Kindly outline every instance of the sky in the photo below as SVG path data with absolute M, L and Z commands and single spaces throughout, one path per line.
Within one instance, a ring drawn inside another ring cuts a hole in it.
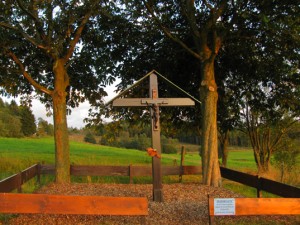
M 86 125 L 83 121 L 83 120 L 88 117 L 88 111 L 90 107 L 89 103 L 88 102 L 84 102 L 79 105 L 79 107 L 72 109 L 72 111 L 71 115 L 68 115 L 67 118 L 68 127 L 78 128 L 78 129 L 82 128 Z M 37 122 L 39 117 L 45 120 L 49 123 L 53 124 L 53 116 L 47 117 L 46 113 L 46 109 L 45 106 L 35 99 L 33 99 L 31 109 L 35 117 L 35 118 Z M 118 83 L 116 81 L 114 84 L 105 88 L 106 93 L 107 92 L 108 96 L 104 97 L 105 101 L 108 101 L 117 95 L 114 91 L 116 89 L 115 85 Z M 19 103 L 19 99 L 17 98 L 8 98 L 1 96 L 1 97 L 5 102 L 9 102 L 14 99 L 17 103 L 18 105 Z

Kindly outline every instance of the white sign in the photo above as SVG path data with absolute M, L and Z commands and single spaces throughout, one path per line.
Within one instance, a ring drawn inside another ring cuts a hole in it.
M 235 215 L 235 199 L 233 198 L 215 198 L 214 201 L 214 215 Z

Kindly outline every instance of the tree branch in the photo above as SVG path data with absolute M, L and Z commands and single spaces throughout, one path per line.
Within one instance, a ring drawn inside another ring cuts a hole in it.
M 195 13 L 194 0 L 188 0 L 187 3 L 186 7 L 187 11 L 185 14 L 189 24 L 190 24 L 191 29 L 193 38 L 198 52 L 202 51 L 201 50 L 200 45 L 201 39 L 201 35 L 198 29 L 197 22 L 196 23 Z
M 202 60 L 203 57 L 197 53 L 195 52 L 190 48 L 183 42 L 178 38 L 176 37 L 164 26 L 163 25 L 157 17 L 154 12 L 150 5 L 144 0 L 143 1 L 148 11 L 151 15 L 154 20 L 155 23 L 159 26 L 166 36 L 172 40 L 177 43 L 182 47 L 189 53 L 195 57 L 196 58 Z
M 99 0 L 95 0 L 97 1 L 94 1 L 92 6 L 90 6 L 90 10 L 85 14 L 78 28 L 76 29 L 74 37 L 70 42 L 70 46 L 65 57 L 64 56 L 65 63 L 69 60 L 73 53 L 76 45 L 78 42 L 81 36 L 81 34 L 85 26 L 89 20 L 90 17 L 92 16 L 93 12 L 99 3 Z M 69 30 L 65 31 L 68 32 Z
M 7 49 L 7 53 L 12 59 L 19 67 L 20 68 L 22 73 L 24 77 L 30 84 L 34 86 L 34 88 L 46 94 L 51 95 L 52 95 L 52 91 L 41 85 L 36 82 L 28 73 L 25 69 L 24 65 L 22 63 L 14 53 L 8 50 Z
M 47 42 L 50 43 L 51 43 L 51 41 L 53 33 L 53 14 L 52 16 L 53 11 L 53 7 L 50 1 L 49 3 L 48 1 L 47 6 L 46 14 L 48 22 L 47 35 Z
M 36 11 L 35 7 L 33 7 L 33 11 L 34 9 L 36 14 L 35 16 L 33 13 L 26 9 L 22 1 L 23 0 L 17 0 L 17 2 L 19 6 L 23 11 L 24 12 L 33 19 L 36 27 L 37 32 L 42 40 L 45 40 L 46 37 L 43 29 L 43 25 L 41 21 L 39 20 L 37 11 Z M 34 1 L 33 5 L 35 3 Z
M 24 12 L 31 17 L 34 21 L 39 22 L 38 18 L 33 14 L 25 8 L 23 2 L 21 0 L 17 0 L 17 2 L 19 6 L 23 11 Z
M 16 32 L 21 34 L 25 39 L 35 46 L 41 49 L 45 50 L 49 50 L 49 48 L 39 43 L 34 39 L 18 28 L 9 24 L 2 22 L 0 22 L 0 26 L 2 27 L 16 31 Z
M 90 17 L 92 13 L 90 10 L 84 17 L 81 22 L 79 27 L 76 30 L 74 37 L 70 42 L 70 46 L 65 57 L 64 58 L 66 63 L 72 55 L 74 51 L 75 47 L 79 40 L 82 32 Z
M 203 0 L 203 4 L 211 10 L 213 9 L 213 6 L 208 3 L 207 0 Z

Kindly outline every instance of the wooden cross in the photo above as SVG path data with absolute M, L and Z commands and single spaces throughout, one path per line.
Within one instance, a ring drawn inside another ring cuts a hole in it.
M 116 98 L 116 97 L 112 100 L 112 105 L 116 107 L 141 107 L 146 106 L 150 107 L 150 111 L 152 120 L 152 127 L 151 125 L 152 133 L 152 148 L 156 151 L 158 156 L 162 155 L 161 154 L 160 126 L 159 113 L 159 107 L 163 106 L 192 106 L 196 104 L 192 99 L 188 98 L 158 98 L 158 89 L 157 74 L 153 71 L 147 75 L 143 78 L 140 81 L 149 75 L 150 82 L 149 83 L 149 94 L 150 98 Z M 162 185 L 161 157 L 152 157 L 152 166 L 153 188 L 153 200 L 157 202 L 163 202 Z M 122 94 L 121 92 L 117 97 L 121 96 Z

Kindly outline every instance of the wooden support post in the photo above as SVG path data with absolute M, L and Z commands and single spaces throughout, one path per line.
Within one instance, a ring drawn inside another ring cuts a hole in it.
M 130 184 L 134 183 L 133 182 L 133 168 L 131 163 L 129 166 L 129 174 Z
M 18 181 L 17 189 L 18 193 L 22 193 L 22 177 L 21 173 L 18 173 L 17 176 L 17 183 Z
M 156 157 L 152 157 L 152 166 L 153 188 L 153 200 L 157 202 L 163 202 L 162 183 L 161 159 L 162 158 Z M 159 110 L 159 109 L 158 105 L 154 104 L 151 108 L 151 117 L 152 124 L 151 122 L 152 128 L 152 148 L 156 150 L 158 155 L 161 155 L 161 150 L 160 131 Z M 155 74 L 151 74 L 150 77 L 149 96 L 154 100 L 158 98 L 158 86 L 157 77 Z
M 41 182 L 40 178 L 41 176 L 41 165 L 39 162 L 37 165 L 37 182 L 40 186 Z
M 215 224 L 214 221 L 214 213 L 211 212 L 211 208 L 215 206 L 214 205 L 213 199 L 208 193 L 207 197 L 208 195 L 208 208 L 209 212 L 208 213 L 209 225 L 213 225 Z
M 261 181 L 260 178 L 261 177 L 257 176 L 257 198 L 262 198 Z
M 180 165 L 180 169 L 179 182 L 182 182 L 182 177 L 184 173 L 183 169 L 185 154 L 186 153 L 185 150 L 185 146 L 182 146 L 181 151 L 181 156 Z

